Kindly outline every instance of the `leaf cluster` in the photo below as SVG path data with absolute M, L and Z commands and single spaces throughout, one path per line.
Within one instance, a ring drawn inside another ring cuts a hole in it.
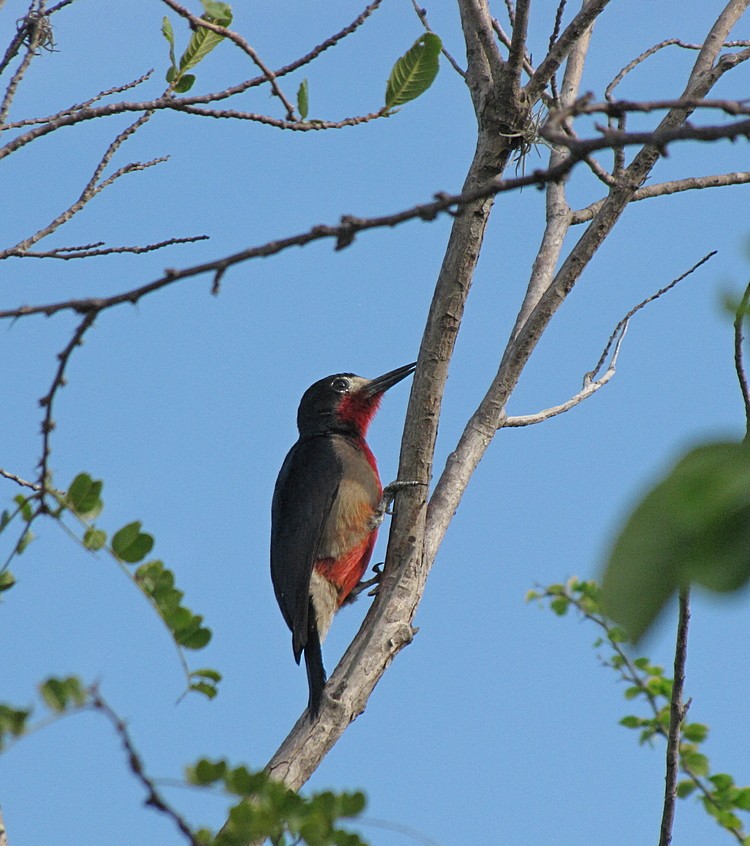
M 50 677 L 39 685 L 39 693 L 42 700 L 54 716 L 59 716 L 69 710 L 83 707 L 89 702 L 89 692 L 78 678 L 74 676 L 62 677 Z M 4 703 L 0 703 L 0 751 L 2 751 L 10 740 L 16 739 L 31 730 L 30 719 L 34 711 L 33 707 L 21 708 Z
M 365 846 L 359 835 L 339 827 L 340 820 L 357 817 L 365 808 L 365 796 L 360 792 L 335 793 L 327 791 L 303 797 L 270 778 L 265 772 L 251 772 L 244 766 L 232 767 L 224 760 L 201 759 L 186 771 L 187 782 L 197 786 L 206 787 L 219 785 L 227 793 L 240 799 L 230 810 L 228 822 L 218 834 L 202 828 L 195 837 L 204 846 L 240 846 L 267 838 L 276 846 L 283 846 L 302 842 L 312 846 Z
M 594 643 L 595 648 L 608 647 L 608 654 L 599 656 L 603 665 L 615 671 L 621 680 L 625 682 L 624 697 L 627 701 L 642 701 L 646 706 L 646 714 L 628 714 L 620 719 L 620 725 L 638 731 L 640 744 L 651 744 L 654 738 L 660 737 L 666 740 L 669 728 L 673 680 L 665 674 L 664 668 L 654 663 L 647 657 L 631 658 L 624 648 L 629 639 L 627 633 L 606 615 L 603 605 L 603 591 L 595 581 L 572 578 L 566 584 L 555 584 L 528 592 L 527 599 L 545 603 L 559 616 L 565 616 L 571 608 L 602 629 L 602 635 Z M 750 846 L 750 838 L 737 811 L 750 811 L 750 787 L 737 787 L 729 774 L 712 772 L 709 760 L 701 746 L 708 739 L 709 728 L 706 724 L 682 720 L 678 750 L 680 770 L 685 777 L 677 784 L 677 796 L 684 798 L 694 793 L 699 796 L 706 811 L 725 829 L 746 846 Z
M 83 547 L 93 553 L 108 553 L 147 598 L 164 623 L 179 649 L 200 650 L 207 646 L 212 636 L 211 630 L 204 625 L 202 615 L 195 613 L 183 603 L 184 593 L 176 587 L 174 573 L 160 560 L 145 560 L 154 546 L 154 537 L 142 530 L 142 521 L 131 521 L 110 535 L 95 523 L 105 506 L 102 497 L 103 481 L 92 478 L 88 473 L 80 473 L 74 478 L 66 493 L 47 488 L 47 493 L 55 499 L 55 508 L 41 507 L 41 491 L 28 496 L 17 495 L 14 500 L 16 507 L 14 511 L 4 510 L 0 516 L 0 533 L 7 529 L 16 518 L 22 520 L 23 528 L 10 556 L 21 554 L 32 539 L 31 524 L 42 514 L 49 516 L 80 542 Z M 211 668 L 189 671 L 185 665 L 188 681 L 188 689 L 212 698 L 217 694 L 221 674 Z M 0 593 L 9 589 L 16 583 L 14 577 L 6 568 L 0 571 Z M 80 534 L 66 522 L 66 515 L 71 515 L 81 530 Z M 130 565 L 140 565 L 131 571 Z
M 185 93 L 193 87 L 196 76 L 187 72 L 196 66 L 223 40 L 225 36 L 203 27 L 195 27 L 190 40 L 178 63 L 176 59 L 174 32 L 170 20 L 165 16 L 162 25 L 162 32 L 169 45 L 170 66 L 166 74 L 166 80 L 175 93 Z M 207 22 L 225 27 L 231 24 L 233 17 L 232 9 L 229 4 L 212 0 L 201 0 L 205 11 L 201 18 Z

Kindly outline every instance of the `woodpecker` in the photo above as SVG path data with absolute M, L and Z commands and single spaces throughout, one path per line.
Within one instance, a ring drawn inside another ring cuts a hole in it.
M 271 573 L 276 598 L 292 636 L 292 649 L 298 665 L 304 652 L 309 691 L 308 711 L 313 718 L 319 711 L 326 677 L 320 648 L 335 614 L 361 581 L 369 563 L 385 507 L 381 505 L 383 491 L 375 459 L 364 437 L 386 391 L 412 373 L 417 363 L 411 363 L 371 380 L 347 372 L 328 376 L 310 386 L 301 399 L 297 416 L 299 437 L 284 460 L 275 487 L 272 504 Z

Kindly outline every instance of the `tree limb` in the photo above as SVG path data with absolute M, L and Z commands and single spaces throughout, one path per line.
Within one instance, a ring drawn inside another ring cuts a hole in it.
M 667 738 L 665 788 L 663 811 L 660 830 L 659 846 L 669 846 L 671 842 L 677 793 L 677 782 L 679 770 L 679 755 L 681 728 L 688 707 L 683 701 L 688 631 L 690 615 L 689 588 L 682 588 L 679 594 L 679 615 L 674 663 L 674 676 L 670 706 L 670 717 Z

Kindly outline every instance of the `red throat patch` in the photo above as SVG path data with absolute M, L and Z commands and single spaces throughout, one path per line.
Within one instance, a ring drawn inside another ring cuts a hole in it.
M 382 394 L 368 397 L 359 392 L 354 392 L 343 397 L 337 410 L 337 415 L 340 420 L 353 423 L 360 435 L 364 437 L 370 424 L 380 405 Z

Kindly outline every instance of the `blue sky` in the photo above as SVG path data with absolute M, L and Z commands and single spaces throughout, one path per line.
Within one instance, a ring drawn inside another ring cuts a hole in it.
M 663 748 L 644 748 L 616 721 L 638 708 L 622 700 L 622 687 L 596 658 L 593 627 L 524 604 L 524 594 L 534 585 L 596 575 L 627 509 L 684 449 L 711 438 L 740 438 L 744 414 L 733 370 L 731 325 L 722 297 L 742 291 L 748 276 L 747 186 L 640 202 L 628 210 L 546 332 L 508 408 L 522 415 L 562 402 L 577 391 L 621 316 L 713 249 L 719 254 L 696 274 L 633 319 L 614 380 L 587 403 L 541 426 L 500 432 L 473 478 L 440 552 L 417 616 L 418 636 L 387 671 L 366 708 L 315 773 L 309 788 L 365 789 L 369 800 L 361 830 L 373 845 L 576 843 L 605 839 L 612 846 L 652 841 L 657 837 L 663 784 Z M 371 377 L 414 359 L 451 221 L 440 219 L 362 234 L 343 252 L 323 242 L 236 267 L 225 275 L 219 297 L 210 296 L 210 279 L 193 279 L 101 316 L 70 363 L 67 386 L 57 397 L 51 466 L 61 488 L 82 470 L 105 480 L 102 526 L 111 531 L 136 518 L 157 538 L 154 553 L 175 571 L 188 605 L 204 615 L 215 639 L 191 664 L 219 668 L 225 676 L 215 702 L 189 697 L 176 707 L 184 680 L 161 623 L 108 559 L 87 555 L 50 522 L 13 568 L 18 584 L 4 599 L 0 613 L 4 702 L 30 704 L 38 680 L 73 672 L 100 689 L 127 722 L 151 776 L 172 780 L 200 756 L 224 756 L 260 769 L 281 742 L 307 702 L 304 672 L 295 666 L 268 572 L 269 509 L 276 472 L 296 435 L 294 414 L 303 389 L 325 374 L 347 370 Z M 73 262 L 7 261 L 2 269 L 2 308 L 126 290 L 158 277 L 165 267 L 186 267 L 351 214 L 366 216 L 398 210 L 460 186 L 474 147 L 474 118 L 463 82 L 445 62 L 432 90 L 387 120 L 340 131 L 293 134 L 258 125 L 159 114 L 119 152 L 113 166 L 170 154 L 168 163 L 122 179 L 55 235 L 48 245 L 149 243 L 173 236 L 208 234 L 210 241 L 156 253 Z M 67 718 L 21 741 L 0 758 L 0 797 L 12 846 L 67 842 L 82 846 L 183 843 L 169 821 L 146 808 L 110 726 L 92 713 Z M 157 68 L 139 98 L 160 93 L 168 55 L 159 27 L 167 6 L 152 0 L 103 4 L 79 0 L 55 17 L 57 50 L 36 60 L 16 99 L 12 118 L 46 114 Z M 498 198 L 451 368 L 437 448 L 438 473 L 494 373 L 524 291 L 543 222 L 543 194 L 531 189 Z M 706 749 L 714 767 L 747 784 L 749 681 L 742 656 L 750 618 L 745 593 L 732 598 L 695 597 L 687 682 L 692 718 L 713 728 Z M 75 199 L 113 135 L 128 123 L 120 119 L 63 129 L 6 160 L 3 174 L 4 246 L 39 228 Z M 378 109 L 392 63 L 422 32 L 409 1 L 388 0 L 361 30 L 287 83 L 288 94 L 309 78 L 311 118 L 337 119 Z M 65 314 L 0 326 L 3 359 L 0 467 L 30 478 L 40 455 L 39 406 L 75 321 Z M 610 6 L 598 23 L 583 88 L 597 93 L 631 57 L 667 36 L 699 41 L 722 4 L 638 1 Z M 355 2 L 236 2 L 235 23 L 271 66 L 282 66 L 346 24 L 362 10 Z M 746 143 L 674 145 L 651 181 L 746 168 Z M 672 48 L 655 57 L 622 86 L 622 96 L 644 99 L 679 95 L 694 56 Z M 409 383 L 389 392 L 369 436 L 385 481 L 394 478 Z M 198 70 L 197 92 L 221 88 L 254 74 L 242 53 L 223 43 Z M 727 838 L 692 800 L 679 803 L 674 842 L 692 846 Z M 221 799 L 165 786 L 169 798 L 194 824 L 220 825 L 227 804 Z M 366 607 L 361 601 L 340 613 L 323 648 L 329 673 L 355 633 Z M 431 24 L 459 60 L 464 56 L 454 4 L 427 4 Z M 541 0 L 533 6 L 530 43 L 536 61 L 544 54 L 555 4 Z M 672 608 L 644 646 L 654 661 L 670 666 L 675 614 Z M 571 201 L 583 205 L 598 197 L 598 184 L 581 170 L 571 185 Z M 718 85 L 715 96 L 740 97 L 748 90 L 748 70 L 741 67 Z M 27 5 L 7 0 L 0 13 L 3 44 Z M 246 96 L 237 107 L 282 116 L 265 91 Z M 18 493 L 12 482 L 1 482 L 5 503 Z M 180 45 L 187 30 L 171 15 Z M 385 529 L 373 559 L 383 560 Z

